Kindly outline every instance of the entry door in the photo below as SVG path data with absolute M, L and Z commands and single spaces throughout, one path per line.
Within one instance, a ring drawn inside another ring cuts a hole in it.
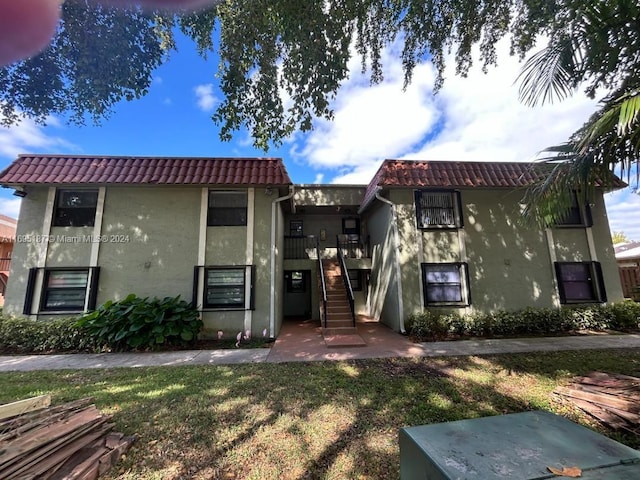
M 310 270 L 297 270 L 295 271 L 285 271 L 284 300 L 284 309 L 283 313 L 285 317 L 311 318 L 311 279 Z

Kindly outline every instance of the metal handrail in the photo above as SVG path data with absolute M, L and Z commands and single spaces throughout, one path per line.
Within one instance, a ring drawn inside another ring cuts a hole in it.
M 342 250 L 347 258 L 370 258 L 370 236 L 362 237 L 358 236 L 357 241 L 350 239 L 345 239 L 338 235 L 337 238 L 337 248 Z
M 326 283 L 324 273 L 324 268 L 322 263 L 322 259 L 320 254 L 319 241 L 316 240 L 316 250 L 318 263 L 319 273 L 321 281 L 322 306 L 321 315 L 321 324 L 324 323 L 324 328 L 327 328 L 327 298 Z
M 338 248 L 338 256 L 342 278 L 347 292 L 347 296 L 351 312 L 352 322 L 354 328 L 356 323 L 355 319 L 355 315 L 354 296 L 345 260 L 344 255 L 340 248 Z

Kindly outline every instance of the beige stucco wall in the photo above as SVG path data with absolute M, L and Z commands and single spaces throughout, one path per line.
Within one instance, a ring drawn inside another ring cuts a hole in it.
M 396 330 L 400 330 L 398 287 L 395 264 L 396 260 L 394 236 L 391 219 L 391 207 L 376 201 L 366 212 L 365 216 L 369 229 L 372 255 L 371 262 L 371 274 L 367 297 L 367 305 L 368 315 Z
M 16 241 L 13 252 L 8 283 L 5 296 L 4 313 L 11 315 L 22 315 L 24 301 L 27 285 L 29 268 L 37 266 L 40 244 L 37 240 L 42 231 L 48 193 L 48 187 L 31 188 L 27 189 L 28 195 L 22 199 L 21 204 L 16 234 Z
M 198 251 L 202 198 L 202 187 L 136 186 L 107 186 L 101 228 L 102 240 L 98 246 L 97 264 L 101 267 L 97 300 L 98 305 L 110 299 L 118 300 L 132 293 L 142 296 L 179 296 L 188 301 L 192 300 L 194 267 L 198 264 Z M 249 237 L 249 227 L 206 227 L 205 265 L 255 265 L 254 290 L 254 311 L 207 311 L 203 313 L 204 336 L 215 336 L 220 329 L 228 336 L 235 335 L 249 324 L 254 337 L 269 328 L 270 297 L 271 203 L 274 198 L 261 189 L 254 189 L 254 202 L 250 206 L 254 220 Z M 12 314 L 21 314 L 29 269 L 38 265 L 40 243 L 20 241 L 16 245 L 5 310 Z M 30 191 L 23 201 L 18 230 L 19 240 L 42 234 L 49 188 L 37 188 Z M 89 266 L 93 244 L 89 241 L 79 242 L 56 241 L 47 244 L 46 267 Z M 95 232 L 91 227 L 52 227 L 50 233 L 53 238 L 73 237 L 87 238 Z M 281 314 L 281 285 L 277 290 L 276 313 Z M 282 284 L 281 261 L 276 263 L 278 285 Z M 280 225 L 278 238 L 282 238 L 282 225 Z
M 106 191 L 102 227 L 102 234 L 107 240 L 99 244 L 98 263 L 101 267 L 97 304 L 110 300 L 119 300 L 131 293 L 141 296 L 161 297 L 178 295 L 190 302 L 192 297 L 193 270 L 197 262 L 200 209 L 200 187 L 179 188 L 173 187 L 139 187 L 107 187 Z
M 293 199 L 294 203 L 299 206 L 358 206 L 362 200 L 367 186 L 337 185 L 302 185 L 296 187 Z
M 247 323 L 251 323 L 251 336 L 262 336 L 264 330 L 270 331 L 270 293 L 271 267 L 270 263 L 271 243 L 271 204 L 275 196 L 266 194 L 265 189 L 255 188 L 253 191 L 254 201 L 248 204 L 248 211 L 253 210 L 253 214 L 249 213 L 248 218 L 254 217 L 253 225 L 228 227 L 207 227 L 206 264 L 219 266 L 255 264 L 254 291 L 254 310 L 248 312 L 243 310 L 231 311 L 203 311 L 204 330 L 203 337 L 214 337 L 220 329 L 227 336 L 233 336 L 246 330 Z M 248 245 L 248 237 L 252 239 Z
M 533 226 L 527 226 L 523 224 L 519 202 L 522 196 L 521 192 L 498 190 L 478 190 L 462 190 L 463 213 L 465 224 L 464 232 L 467 257 L 469 268 L 472 310 L 487 311 L 502 309 L 508 310 L 522 308 L 526 306 L 550 307 L 556 304 L 557 294 L 554 282 L 554 272 L 549 250 L 544 232 Z
M 546 233 L 534 226 L 527 226 L 521 221 L 520 192 L 492 189 L 469 189 L 461 191 L 464 225 L 463 230 L 420 230 L 416 228 L 414 195 L 411 189 L 392 189 L 385 194 L 396 206 L 400 244 L 399 257 L 401 266 L 403 317 L 423 309 L 422 282 L 420 268 L 420 262 L 453 262 L 464 261 L 468 263 L 472 306 L 457 311 L 491 311 L 499 309 L 518 309 L 525 306 L 548 307 L 559 305 L 552 259 Z M 594 225 L 591 231 L 593 241 L 590 248 L 588 228 L 555 228 L 551 230 L 552 247 L 559 261 L 583 261 L 596 260 L 601 262 L 609 301 L 619 301 L 622 296 L 603 200 L 600 194 L 592 208 Z M 376 201 L 366 213 L 374 252 L 372 262 L 371 313 L 391 326 L 398 323 L 393 318 L 398 307 L 393 260 L 381 252 L 393 251 L 392 234 L 388 207 Z M 589 249 L 596 251 L 593 259 Z

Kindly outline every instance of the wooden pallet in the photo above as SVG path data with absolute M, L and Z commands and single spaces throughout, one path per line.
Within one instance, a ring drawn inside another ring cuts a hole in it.
M 91 399 L 83 399 L 58 406 L 50 407 L 50 398 L 37 397 L 12 404 L 0 406 L 0 480 L 25 480 L 29 479 L 56 480 L 94 480 L 111 468 L 130 447 L 135 439 L 112 431 L 114 424 L 110 422 L 111 416 L 102 414 L 92 403 Z
M 570 401 L 584 411 L 605 425 L 616 429 L 626 431 L 640 436 L 640 378 L 618 374 L 613 374 L 601 372 L 592 372 L 585 376 L 574 378 L 572 382 L 566 386 L 555 388 L 554 393 L 562 398 Z

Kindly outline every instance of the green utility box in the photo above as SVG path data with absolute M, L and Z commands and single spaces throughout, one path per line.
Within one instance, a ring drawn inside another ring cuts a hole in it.
M 582 469 L 582 480 L 640 480 L 640 452 L 557 415 L 547 412 L 535 411 L 422 426 L 402 428 L 399 435 L 401 480 L 491 480 L 495 479 L 528 480 L 560 478 L 551 473 L 547 468 L 577 467 Z

